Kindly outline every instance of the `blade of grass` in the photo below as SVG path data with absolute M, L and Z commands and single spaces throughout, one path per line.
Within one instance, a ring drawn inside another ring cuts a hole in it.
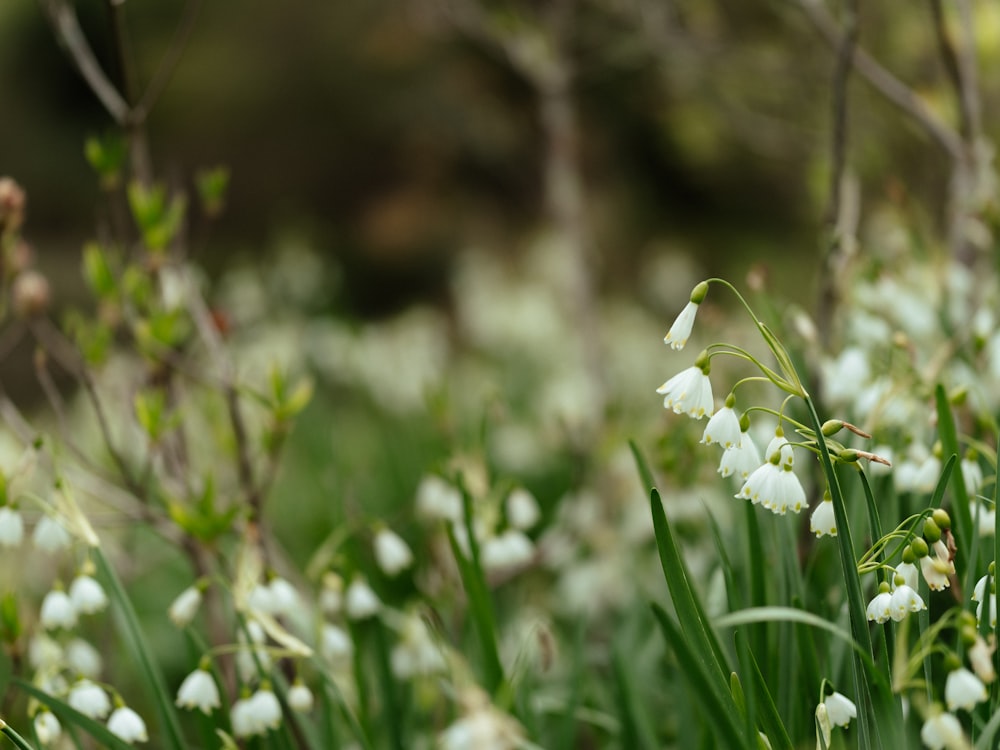
M 692 648 L 679 627 L 663 609 L 654 603 L 652 609 L 668 644 L 675 655 L 683 673 L 708 714 L 715 720 L 711 722 L 711 728 L 723 742 L 718 746 L 735 749 L 747 747 L 735 718 L 735 704 L 730 693 L 726 691 L 728 701 L 721 698 L 717 688 L 718 677 L 713 669 L 707 666 L 703 660 L 695 658 Z
M 749 648 L 738 649 L 740 654 L 749 660 L 745 667 L 750 675 L 758 709 L 758 714 L 765 733 L 768 737 L 774 750 L 793 750 L 793 746 L 779 714 L 773 698 L 752 652 Z M 736 633 L 735 637 L 738 641 L 743 637 L 740 633 Z
M 635 693 L 635 687 L 627 666 L 627 659 L 623 656 L 620 645 L 612 646 L 612 666 L 617 689 L 616 694 L 621 725 L 621 747 L 654 750 L 659 747 L 647 715 Z
M 952 507 L 957 534 L 957 542 L 959 549 L 968 549 L 972 538 L 972 523 L 969 505 L 969 498 L 962 471 L 954 471 L 952 477 Z M 938 384 L 935 389 L 935 399 L 937 411 L 938 433 L 944 455 L 960 456 L 960 452 L 954 420 L 943 385 Z M 959 580 L 963 580 L 968 561 L 962 555 L 956 555 L 955 566 Z
M 164 746 L 176 750 L 184 750 L 187 746 L 181 730 L 178 716 L 161 671 L 153 659 L 153 653 L 146 640 L 135 611 L 122 583 L 107 559 L 102 548 L 98 546 L 90 548 L 97 570 L 114 605 L 126 644 L 141 670 L 143 681 L 151 691 L 161 719 L 160 740 Z
M 658 491 L 653 488 L 650 502 L 655 534 L 661 565 L 678 618 L 685 635 L 702 660 L 715 672 L 717 680 L 721 680 L 721 684 L 728 684 L 729 670 L 725 666 L 726 662 L 718 642 L 690 582 L 690 576 L 674 540 Z

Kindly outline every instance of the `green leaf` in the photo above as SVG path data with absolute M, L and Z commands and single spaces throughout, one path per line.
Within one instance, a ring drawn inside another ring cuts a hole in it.
M 654 603 L 651 608 L 664 635 L 696 697 L 701 701 L 709 716 L 715 718 L 710 727 L 722 742 L 717 746 L 728 748 L 748 748 L 736 720 L 735 704 L 730 693 L 726 692 L 727 700 L 723 700 L 717 688 L 718 675 L 710 669 L 702 659 L 695 658 L 694 652 L 679 627 L 661 607 Z
M 153 658 L 153 653 L 146 640 L 134 609 L 120 580 L 100 547 L 92 547 L 91 551 L 99 574 L 114 606 L 126 646 L 139 668 L 143 683 L 151 691 L 160 716 L 161 726 L 158 735 L 162 747 L 178 750 L 185 750 L 186 745 L 172 697 L 168 692 L 164 678 Z
M 79 712 L 63 701 L 42 691 L 30 683 L 19 678 L 15 678 L 13 682 L 18 688 L 48 707 L 64 726 L 75 726 L 86 732 L 105 747 L 111 750 L 134 750 L 132 745 L 125 742 L 108 730 L 105 725 Z
M 623 747 L 630 748 L 656 750 L 658 744 L 646 714 L 642 709 L 642 704 L 635 694 L 635 687 L 628 669 L 628 660 L 622 653 L 621 646 L 615 644 L 611 650 L 612 667 L 617 689 L 616 693 L 621 727 L 621 743 Z
M 746 668 L 751 678 L 760 720 L 764 730 L 775 750 L 793 750 L 793 746 L 779 714 L 770 692 L 751 649 L 747 648 L 737 650 L 747 661 Z M 742 638 L 741 634 L 736 633 L 737 641 Z
M 960 549 L 968 549 L 971 543 L 973 531 L 968 492 L 967 492 L 962 471 L 954 471 L 952 475 L 952 512 L 955 528 L 956 543 Z M 935 396 L 938 424 L 938 433 L 944 455 L 961 456 L 955 423 L 943 385 L 938 384 L 935 389 Z M 965 569 L 969 562 L 964 555 L 956 555 L 955 564 L 957 575 L 961 581 L 964 577 Z
M 658 491 L 653 488 L 650 503 L 654 526 L 654 530 L 662 568 L 681 627 L 692 648 L 712 671 L 721 684 L 727 684 L 730 671 L 726 666 L 724 655 L 690 583 L 690 577 L 674 540 Z

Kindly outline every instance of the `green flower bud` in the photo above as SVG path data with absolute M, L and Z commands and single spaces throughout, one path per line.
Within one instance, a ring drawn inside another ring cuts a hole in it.
M 911 546 L 907 546 L 902 553 L 902 562 L 908 564 L 913 564 L 917 561 L 917 557 Z
M 918 537 L 913 539 L 909 547 L 913 552 L 914 555 L 919 559 L 929 555 L 929 547 L 927 543 L 923 538 Z
M 959 635 L 964 646 L 969 647 L 975 643 L 977 639 L 978 633 L 974 625 L 972 626 L 964 626 L 959 630 Z
M 730 408 L 730 409 L 734 407 L 736 403 L 735 394 L 731 392 L 727 397 L 725 401 L 725 407 Z
M 926 541 L 932 544 L 940 540 L 942 535 L 942 531 L 932 517 L 925 520 L 923 531 L 923 536 Z
M 951 522 L 949 514 L 942 508 L 938 508 L 933 511 L 931 518 L 941 530 L 946 530 L 951 528 Z
M 842 420 L 833 419 L 827 421 L 822 425 L 821 430 L 822 434 L 827 437 L 831 437 L 835 435 L 843 428 L 844 424 Z
M 944 658 L 944 666 L 947 673 L 958 669 L 962 667 L 962 661 L 953 653 L 948 653 Z
M 710 373 L 711 366 L 709 353 L 704 349 L 698 356 L 693 365 L 700 368 L 705 375 L 711 374 Z

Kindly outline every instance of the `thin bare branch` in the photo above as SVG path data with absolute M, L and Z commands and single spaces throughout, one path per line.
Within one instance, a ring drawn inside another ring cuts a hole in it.
M 194 29 L 195 24 L 203 4 L 203 0 L 187 0 L 182 17 L 174 33 L 169 47 L 141 98 L 134 108 L 133 119 L 138 122 L 144 122 L 146 118 L 168 85 L 183 55 Z
M 930 110 L 911 88 L 897 78 L 872 57 L 865 49 L 859 46 L 855 50 L 852 61 L 855 70 L 888 100 L 912 118 L 954 160 L 962 159 L 963 150 L 962 139 L 956 131 Z M 835 50 L 839 49 L 843 34 L 839 24 L 835 21 L 819 0 L 798 0 L 807 18 L 831 47 Z
M 126 100 L 110 80 L 98 62 L 80 27 L 77 17 L 71 5 L 62 0 L 39 0 L 47 15 L 59 41 L 65 48 L 81 75 L 113 119 L 122 127 L 127 123 L 130 115 L 130 108 Z

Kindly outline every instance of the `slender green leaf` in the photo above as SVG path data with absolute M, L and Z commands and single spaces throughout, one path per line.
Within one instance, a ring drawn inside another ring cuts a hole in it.
M 8 724 L 1 719 L 0 720 L 0 732 L 5 736 L 16 746 L 21 750 L 34 750 L 27 740 L 18 733 Z
M 612 649 L 612 665 L 617 689 L 616 694 L 619 712 L 621 730 L 621 745 L 627 748 L 643 748 L 654 750 L 659 747 L 647 715 L 643 709 L 642 702 L 635 696 L 635 686 L 628 670 L 627 658 L 622 654 L 621 646 L 615 645 Z
M 726 662 L 718 642 L 690 582 L 690 577 L 673 537 L 658 491 L 654 488 L 651 492 L 651 507 L 657 544 L 662 568 L 681 627 L 691 646 L 703 661 L 713 669 L 721 684 L 727 684 L 730 670 L 725 667 Z
M 629 445 L 638 469 L 643 486 L 645 491 L 651 491 L 656 485 L 655 479 L 647 461 L 637 445 L 633 440 L 629 440 Z
M 168 691 L 162 673 L 153 658 L 153 653 L 146 640 L 134 608 L 120 580 L 99 546 L 90 548 L 97 568 L 117 614 L 125 641 L 143 676 L 143 681 L 152 692 L 161 719 L 161 731 L 159 738 L 163 747 L 184 750 L 187 746 L 181 730 L 178 716 L 171 695 Z
M 46 693 L 30 683 L 19 678 L 15 678 L 13 682 L 18 688 L 48 707 L 64 726 L 77 726 L 103 745 L 102 746 L 111 750 L 132 750 L 132 746 L 110 732 L 105 725 L 81 713 L 63 701 Z
M 695 694 L 700 700 L 708 715 L 712 717 L 711 728 L 723 742 L 717 746 L 734 749 L 747 747 L 735 716 L 735 704 L 730 693 L 726 693 L 728 700 L 723 701 L 716 687 L 718 676 L 702 660 L 695 658 L 690 646 L 679 627 L 663 609 L 654 603 L 652 609 L 667 642 L 678 661 Z
M 972 523 L 969 505 L 969 498 L 962 471 L 954 471 L 952 475 L 952 512 L 959 549 L 968 549 L 972 538 Z M 938 433 L 944 455 L 960 456 L 960 449 L 954 420 L 943 385 L 939 383 L 935 389 L 935 398 L 937 411 Z M 955 565 L 959 580 L 963 579 L 967 562 L 964 556 L 956 556 Z
M 749 672 L 752 682 L 752 688 L 757 699 L 758 712 L 763 728 L 775 750 L 793 750 L 793 746 L 779 714 L 773 698 L 761 672 L 753 653 L 750 649 L 742 649 L 739 654 L 749 659 L 746 668 Z M 738 632 L 735 636 L 739 641 L 742 637 Z

